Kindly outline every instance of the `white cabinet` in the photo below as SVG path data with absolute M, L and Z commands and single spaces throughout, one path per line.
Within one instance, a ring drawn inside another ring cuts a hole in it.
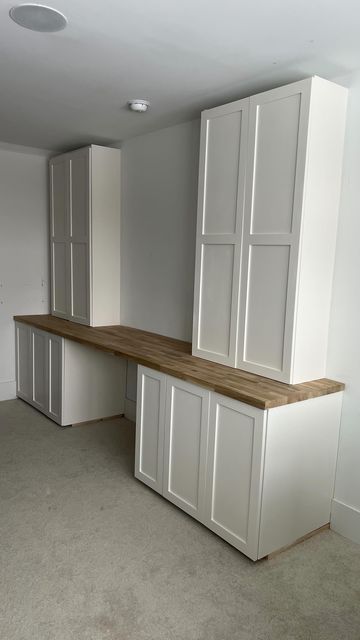
M 165 423 L 165 404 L 166 380 L 165 375 L 144 367 L 138 367 L 137 401 L 136 432 L 135 476 L 156 491 L 162 494 L 163 478 L 164 427 Z
M 56 316 L 92 326 L 118 324 L 120 320 L 120 150 L 93 145 L 58 156 L 50 160 L 51 240 L 51 313 Z
M 333 83 L 315 77 L 202 113 L 193 333 L 193 354 L 201 357 L 289 383 L 296 383 L 323 377 L 325 373 L 328 325 L 334 260 L 347 94 L 347 90 Z
M 202 523 L 254 561 L 295 542 L 302 537 L 329 523 L 334 483 L 342 398 L 342 392 L 267 410 L 262 410 L 153 370 L 138 366 L 138 396 L 136 436 L 135 476 Z
M 163 495 L 169 500 L 197 519 L 203 520 L 204 516 L 205 484 L 208 426 L 209 400 L 209 392 L 197 386 L 172 377 L 167 377 L 166 398 Z
M 63 426 L 123 414 L 124 408 L 126 373 L 126 362 L 122 359 L 100 351 L 57 336 L 22 323 L 15 322 L 16 333 L 17 395 L 31 404 L 59 424 Z
M 253 559 L 257 559 L 258 555 L 257 543 L 258 539 L 261 493 L 261 483 L 266 422 L 265 412 L 261 410 L 217 394 L 211 394 L 208 459 L 206 485 L 206 525 L 216 533 Z

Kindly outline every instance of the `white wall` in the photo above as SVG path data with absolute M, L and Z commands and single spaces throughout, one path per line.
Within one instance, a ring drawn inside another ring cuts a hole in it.
M 49 276 L 48 257 L 47 165 L 47 152 L 0 143 L 0 400 L 15 398 L 15 351 L 13 314 L 24 314 L 48 313 L 48 280 Z
M 344 160 L 342 193 L 340 210 L 336 258 L 328 355 L 328 376 L 346 382 L 344 398 L 335 492 L 335 499 L 333 503 L 332 525 L 334 529 L 360 543 L 360 118 L 360 71 L 349 78 L 342 78 L 341 83 L 350 87 Z
M 199 121 L 194 121 L 161 130 L 129 140 L 122 145 L 122 190 L 123 194 L 122 211 L 121 249 L 121 323 L 127 325 L 190 341 L 192 333 L 193 282 L 194 274 L 198 160 L 199 146 Z

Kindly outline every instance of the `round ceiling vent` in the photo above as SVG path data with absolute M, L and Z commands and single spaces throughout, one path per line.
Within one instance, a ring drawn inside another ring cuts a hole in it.
M 21 4 L 11 8 L 9 14 L 12 20 L 22 27 L 35 31 L 44 32 L 54 32 L 59 31 L 65 28 L 67 24 L 67 18 L 60 12 L 50 7 L 44 5 L 27 3 L 29 4 Z

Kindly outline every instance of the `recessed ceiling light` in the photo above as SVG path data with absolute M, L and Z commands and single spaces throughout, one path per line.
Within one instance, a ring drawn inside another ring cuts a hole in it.
M 134 99 L 127 102 L 130 110 L 140 113 L 146 112 L 150 106 L 150 102 L 146 100 L 140 99 Z
M 50 7 L 39 4 L 32 4 L 22 4 L 12 7 L 9 12 L 11 19 L 19 25 L 28 29 L 41 32 L 54 32 L 59 31 L 65 28 L 67 24 L 67 18 L 60 12 Z

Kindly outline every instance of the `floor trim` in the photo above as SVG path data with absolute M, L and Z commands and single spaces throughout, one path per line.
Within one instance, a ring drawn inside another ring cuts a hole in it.
M 0 401 L 8 400 L 17 398 L 16 397 L 16 384 L 15 380 L 10 380 L 12 381 L 1 381 L 0 384 Z

